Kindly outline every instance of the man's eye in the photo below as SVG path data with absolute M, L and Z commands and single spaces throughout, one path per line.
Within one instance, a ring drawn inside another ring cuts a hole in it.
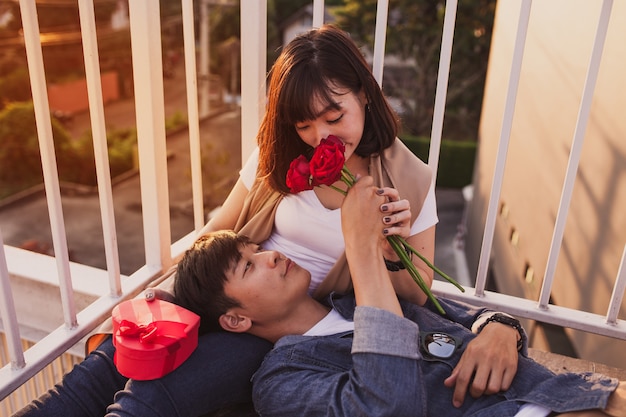
M 247 262 L 246 263 L 244 267 L 244 272 L 248 270 L 249 270 L 249 269 L 252 265 L 253 264 L 249 261 Z

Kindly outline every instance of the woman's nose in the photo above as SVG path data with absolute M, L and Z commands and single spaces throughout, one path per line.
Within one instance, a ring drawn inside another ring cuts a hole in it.
M 331 133 L 329 128 L 326 126 L 321 125 L 323 126 L 317 126 L 315 129 L 315 147 L 316 147 L 320 144 L 322 139 L 326 139 Z

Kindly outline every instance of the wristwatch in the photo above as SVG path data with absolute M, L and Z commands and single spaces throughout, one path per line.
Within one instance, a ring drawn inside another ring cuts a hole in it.
M 395 272 L 406 269 L 405 265 L 403 264 L 402 260 L 395 261 L 391 261 L 384 258 L 385 265 L 388 271 Z M 406 252 L 410 260 L 412 257 L 412 252 L 406 247 L 404 247 L 405 252 Z
M 485 320 L 480 326 L 477 330 L 477 334 L 481 332 L 486 325 L 491 322 L 496 322 L 507 325 L 516 329 L 520 336 L 520 337 L 517 343 L 517 349 L 518 351 L 522 348 L 523 344 L 524 336 L 524 332 L 523 328 L 521 324 L 518 320 L 511 316 L 505 314 L 499 313 L 495 313 Z
M 396 261 L 392 261 L 385 259 L 384 258 L 385 265 L 388 271 L 395 272 L 406 269 L 404 264 L 403 264 L 401 260 Z

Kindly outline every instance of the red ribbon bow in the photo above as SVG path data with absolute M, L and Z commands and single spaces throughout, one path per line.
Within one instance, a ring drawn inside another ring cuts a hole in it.
M 141 343 L 154 343 L 157 335 L 158 326 L 156 322 L 152 322 L 148 324 L 139 325 L 131 321 L 127 320 L 121 320 L 119 327 L 119 333 L 121 336 L 134 337 L 132 336 L 138 337 Z

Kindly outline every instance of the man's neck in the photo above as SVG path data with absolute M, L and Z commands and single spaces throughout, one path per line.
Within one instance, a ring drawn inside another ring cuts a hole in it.
M 292 335 L 302 335 L 310 329 L 326 316 L 329 312 L 330 308 L 311 298 L 309 298 L 299 305 L 297 309 L 290 314 L 279 321 L 265 324 L 255 322 L 248 332 L 274 343 L 283 336 Z

